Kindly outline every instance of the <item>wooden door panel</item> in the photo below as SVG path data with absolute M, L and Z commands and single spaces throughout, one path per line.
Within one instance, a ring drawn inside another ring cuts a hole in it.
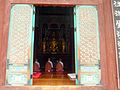
M 74 18 L 76 22 L 75 29 L 76 27 L 76 32 L 75 39 L 77 39 L 75 43 L 76 48 L 75 52 L 76 58 L 76 71 L 78 75 L 78 77 L 77 84 L 82 85 L 86 85 L 90 86 L 97 85 L 101 85 L 101 73 L 100 58 L 100 54 L 99 37 L 99 29 L 98 22 L 97 7 L 95 6 L 76 6 L 75 10 L 74 11 L 76 17 Z
M 32 38 L 33 18 L 33 5 L 21 4 L 14 4 L 13 6 L 12 4 L 11 11 L 10 23 L 9 30 L 9 36 L 8 47 L 7 58 L 7 62 L 6 79 L 6 85 L 30 85 L 31 73 L 32 62 L 30 61 L 34 58 L 31 57 L 33 57 L 31 48 L 33 47 Z

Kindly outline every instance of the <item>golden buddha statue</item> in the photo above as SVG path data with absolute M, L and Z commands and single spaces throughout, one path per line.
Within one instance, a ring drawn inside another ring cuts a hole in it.
M 54 31 L 52 36 L 53 36 L 52 40 L 50 44 L 50 52 L 53 53 L 57 53 L 58 49 L 58 44 L 55 39 L 55 32 Z

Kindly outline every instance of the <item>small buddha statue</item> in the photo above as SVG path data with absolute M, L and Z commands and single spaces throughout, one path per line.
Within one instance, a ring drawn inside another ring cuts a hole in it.
M 62 43 L 62 52 L 65 53 L 65 40 L 63 38 Z
M 44 54 L 46 50 L 44 49 L 46 49 L 46 45 L 45 38 L 43 40 L 43 52 Z

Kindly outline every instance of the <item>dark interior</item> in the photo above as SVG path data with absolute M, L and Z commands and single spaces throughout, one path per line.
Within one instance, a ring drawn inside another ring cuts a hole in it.
M 54 68 L 56 66 L 57 60 L 62 59 L 62 61 L 64 65 L 64 71 L 67 72 L 75 72 L 75 64 L 74 47 L 74 25 L 73 20 L 74 22 L 73 8 L 71 7 L 46 7 L 36 6 L 35 24 L 35 34 L 34 51 L 34 62 L 37 58 L 40 64 L 40 68 L 43 73 L 45 70 L 45 65 L 49 57 L 53 63 Z M 55 68 L 52 69 L 55 71 Z

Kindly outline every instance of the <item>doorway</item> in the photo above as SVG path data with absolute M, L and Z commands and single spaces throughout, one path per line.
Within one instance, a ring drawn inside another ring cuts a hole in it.
M 33 63 L 35 63 L 36 59 L 39 64 L 39 67 L 41 74 L 39 78 L 35 79 L 33 79 L 33 85 L 75 85 L 75 77 L 73 80 L 70 76 L 69 78 L 69 74 L 75 74 L 75 66 L 74 41 L 74 22 L 73 7 L 54 7 L 50 6 L 48 7 L 40 6 L 36 6 L 35 22 L 35 29 L 34 52 L 34 56 Z M 45 69 L 46 64 L 48 60 L 48 58 L 51 60 L 52 64 L 52 72 L 46 72 Z M 57 72 L 56 65 L 60 59 L 63 64 L 63 72 Z M 34 65 L 33 67 L 33 72 L 34 70 Z
M 11 11 L 9 37 L 8 50 L 7 61 L 6 80 L 6 84 L 9 85 L 32 85 L 35 79 L 33 80 L 32 81 L 33 77 L 34 65 L 35 60 L 38 60 L 38 67 L 39 73 L 40 75 L 44 75 L 43 77 L 50 77 L 53 81 L 53 77 L 61 77 L 59 81 L 58 79 L 58 84 L 56 84 L 56 80 L 54 84 L 54 85 L 60 85 L 60 80 L 62 80 L 66 75 L 67 79 L 71 81 L 68 76 L 69 73 L 74 73 L 73 75 L 76 79 L 76 84 L 79 85 L 101 85 L 101 66 L 100 62 L 101 62 L 100 54 L 99 33 L 97 7 L 95 6 L 83 6 L 77 5 L 74 9 L 74 16 L 72 10 L 69 9 L 73 7 L 40 7 L 39 5 L 39 8 L 46 8 L 42 10 L 40 10 L 44 12 L 42 14 L 39 9 L 40 14 L 37 15 L 37 6 L 36 7 L 36 15 L 35 12 L 35 7 L 34 5 L 22 4 L 17 4 L 12 6 Z M 57 67 L 58 60 L 62 62 L 64 64 L 60 64 L 62 65 L 63 73 L 62 75 L 56 75 Z M 50 59 L 51 63 L 50 62 L 51 68 L 53 70 L 46 70 L 46 64 L 48 59 Z M 35 14 L 38 21 L 39 22 L 43 22 L 42 24 L 40 23 L 35 23 Z M 48 71 L 48 75 L 44 76 L 45 71 Z M 39 78 L 37 82 L 41 83 Z M 74 26 L 73 23 L 73 15 L 74 17 Z M 35 33 L 35 41 L 34 38 L 34 31 Z M 48 82 L 48 78 L 46 78 L 47 83 Z M 56 13 L 57 11 L 62 13 Z M 74 32 L 73 25 L 75 29 L 75 31 Z M 68 13 L 70 10 L 71 14 Z M 76 66 L 74 71 L 74 65 L 75 66 Z M 75 74 L 75 70 L 76 72 L 76 77 Z M 45 78 L 42 79 L 45 81 Z M 62 82 L 63 85 L 64 79 Z M 49 18 L 53 17 L 53 19 Z M 70 37 L 69 39 L 66 37 Z M 33 55 L 34 53 L 34 57 L 33 59 Z M 73 68 L 71 69 L 70 69 L 72 66 Z M 65 34 L 68 33 L 70 34 Z M 74 44 L 75 41 L 75 46 Z M 40 49 L 38 48 L 41 47 Z M 75 51 L 75 55 L 74 54 Z M 75 56 L 75 60 L 74 59 Z

